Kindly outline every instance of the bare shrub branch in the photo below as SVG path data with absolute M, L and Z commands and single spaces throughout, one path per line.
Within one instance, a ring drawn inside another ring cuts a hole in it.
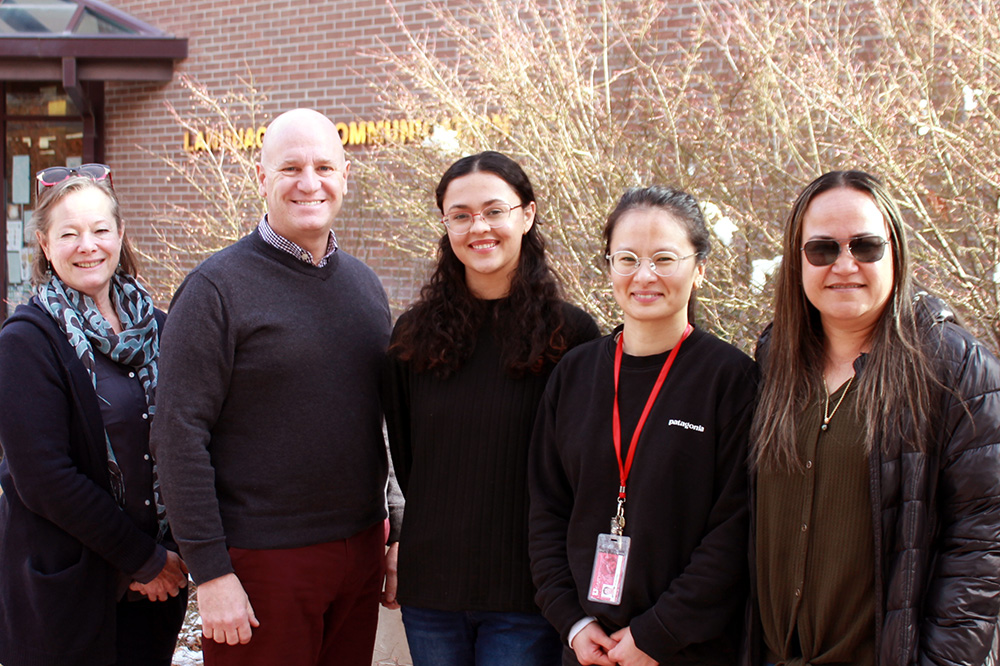
M 400 223 L 389 240 L 397 250 L 430 257 L 442 232 L 431 209 L 433 187 L 446 166 L 460 155 L 491 148 L 506 151 L 525 166 L 536 185 L 545 232 L 569 297 L 591 309 L 607 328 L 618 320 L 600 253 L 599 233 L 605 217 L 625 187 L 659 182 L 686 189 L 705 203 L 718 238 L 701 295 L 703 325 L 748 350 L 770 315 L 768 269 L 778 252 L 785 214 L 804 184 L 829 169 L 862 168 L 884 177 L 909 218 L 919 280 L 951 301 L 977 334 L 997 344 L 997 209 L 1000 133 L 996 108 L 1000 75 L 1000 17 L 995 3 L 895 0 L 843 3 L 836 0 L 713 0 L 686 14 L 671 2 L 540 0 L 484 0 L 471 9 L 455 9 L 453 3 L 429 5 L 441 28 L 435 35 L 416 34 L 400 19 L 409 46 L 373 54 L 391 75 L 379 84 L 381 101 L 393 116 L 459 120 L 459 132 L 447 142 L 436 135 L 421 143 L 385 143 L 361 165 L 369 191 L 397 192 L 393 202 L 372 199 L 368 205 L 390 207 Z
M 255 166 L 256 149 L 236 142 L 243 141 L 247 130 L 255 131 L 263 120 L 262 105 L 266 98 L 255 86 L 251 76 L 241 78 L 239 88 L 217 98 L 204 86 L 189 77 L 181 75 L 181 83 L 188 92 L 190 107 L 180 110 L 167 102 L 167 109 L 175 123 L 191 137 L 201 134 L 211 145 L 211 150 L 189 151 L 179 158 L 142 148 L 150 157 L 168 167 L 171 173 L 169 179 L 182 181 L 193 195 L 181 202 L 172 202 L 155 211 L 153 230 L 161 242 L 155 250 L 145 253 L 146 259 L 168 269 L 169 283 L 158 285 L 167 299 L 193 265 L 237 240 L 252 230 L 265 212 L 265 205 L 258 193 Z

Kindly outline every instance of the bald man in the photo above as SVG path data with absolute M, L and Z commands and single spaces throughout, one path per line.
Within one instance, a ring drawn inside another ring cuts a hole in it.
M 338 248 L 332 228 L 347 192 L 349 166 L 335 124 L 314 110 L 298 109 L 278 116 L 266 130 L 257 171 L 260 194 L 267 199 L 267 213 L 254 232 L 208 259 L 186 277 L 173 299 L 162 338 L 156 417 L 150 440 L 173 533 L 196 584 L 206 665 L 370 665 L 384 572 L 387 462 L 382 432 L 378 382 L 392 324 L 385 292 L 372 270 Z M 395 582 L 385 582 L 390 603 Z

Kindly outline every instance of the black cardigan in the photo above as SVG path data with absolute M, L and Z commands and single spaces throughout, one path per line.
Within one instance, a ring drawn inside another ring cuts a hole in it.
M 5 455 L 0 467 L 0 611 L 0 662 L 7 666 L 46 664 L 108 664 L 115 660 L 115 611 L 119 573 L 134 574 L 150 559 L 156 548 L 155 538 L 141 531 L 119 508 L 111 495 L 104 428 L 97 396 L 88 373 L 54 320 L 35 303 L 18 307 L 0 331 L 0 439 Z M 157 321 L 161 328 L 165 314 L 157 311 Z

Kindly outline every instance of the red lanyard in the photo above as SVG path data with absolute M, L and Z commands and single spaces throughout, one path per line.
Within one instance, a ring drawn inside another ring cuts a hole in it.
M 614 368 L 614 384 L 615 392 L 613 414 L 613 439 L 619 470 L 620 479 L 619 496 L 619 506 L 625 499 L 625 491 L 626 483 L 632 464 L 640 435 L 652 407 L 655 402 L 683 342 L 694 329 L 689 323 L 680 339 L 666 359 L 648 398 L 640 418 L 632 436 L 627 458 L 623 465 L 621 454 L 621 431 L 618 398 L 619 377 L 623 354 L 623 334 L 619 336 L 617 343 Z

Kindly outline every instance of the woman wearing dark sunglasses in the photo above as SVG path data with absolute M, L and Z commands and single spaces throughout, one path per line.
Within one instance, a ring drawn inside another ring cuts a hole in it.
M 109 167 L 87 164 L 77 169 L 58 167 L 38 173 L 39 202 L 33 214 L 38 245 L 31 278 L 37 294 L 7 319 L 0 334 L 0 434 L 4 455 L 0 471 L 0 662 L 7 666 L 83 664 L 168 666 L 185 611 L 187 572 L 171 540 L 156 488 L 156 476 L 148 445 L 149 425 L 155 409 L 159 331 L 165 318 L 136 279 L 136 261 L 125 235 L 118 201 L 111 185 Z
M 783 262 L 777 280 L 774 323 L 763 335 L 757 352 L 764 376 L 752 431 L 754 603 L 750 612 L 748 664 L 996 664 L 1000 597 L 1000 365 L 995 357 L 959 325 L 944 303 L 913 288 L 902 215 L 879 179 L 859 171 L 829 172 L 809 184 L 797 199 L 787 221 Z
M 489 151 L 461 158 L 447 169 L 436 188 L 436 202 L 443 216 L 436 269 L 415 304 L 398 319 L 391 339 L 386 418 L 395 473 L 407 501 L 399 544 L 398 597 L 414 666 L 547 666 L 559 661 L 560 638 L 535 606 L 527 549 L 527 467 L 528 445 L 537 408 L 549 374 L 565 352 L 599 333 L 590 315 L 561 300 L 556 277 L 547 263 L 532 184 L 521 167 L 505 154 Z

